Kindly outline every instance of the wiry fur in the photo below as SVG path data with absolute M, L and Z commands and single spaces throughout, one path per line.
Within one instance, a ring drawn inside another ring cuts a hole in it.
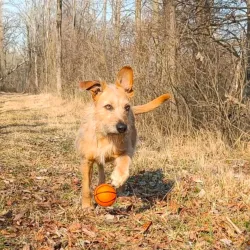
M 148 104 L 129 108 L 129 99 L 133 94 L 133 70 L 128 66 L 121 69 L 118 74 L 116 84 L 109 85 L 104 82 L 92 81 L 88 81 L 80 83 L 81 88 L 91 91 L 94 103 L 87 105 L 84 111 L 83 119 L 76 141 L 76 147 L 81 157 L 81 168 L 83 177 L 82 192 L 82 207 L 89 207 L 91 204 L 91 198 L 90 189 L 93 163 L 97 163 L 99 171 L 99 184 L 104 183 L 105 181 L 104 167 L 105 163 L 112 161 L 115 166 L 114 170 L 111 176 L 112 184 L 117 188 L 123 186 L 129 175 L 129 167 L 135 150 L 137 134 L 135 124 L 134 114 L 144 113 L 157 107 L 171 96 L 166 94 L 152 101 Z M 118 124 L 126 125 L 126 131 L 119 131 Z M 109 106 L 113 108 L 111 110 Z

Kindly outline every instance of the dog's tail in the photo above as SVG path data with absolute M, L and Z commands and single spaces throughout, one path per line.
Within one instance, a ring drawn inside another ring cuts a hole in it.
M 134 106 L 133 108 L 133 112 L 135 115 L 148 112 L 155 109 L 156 108 L 171 97 L 170 94 L 165 94 L 163 95 L 162 95 L 146 104 L 142 105 Z

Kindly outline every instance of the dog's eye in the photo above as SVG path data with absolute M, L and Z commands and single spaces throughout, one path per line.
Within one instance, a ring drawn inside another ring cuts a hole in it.
M 130 109 L 130 105 L 126 105 L 125 108 L 126 111 L 129 111 Z
M 108 104 L 104 106 L 107 110 L 113 110 L 113 109 L 112 105 Z

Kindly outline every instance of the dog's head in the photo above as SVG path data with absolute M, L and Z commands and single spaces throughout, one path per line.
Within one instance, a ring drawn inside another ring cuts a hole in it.
M 130 130 L 131 123 L 133 120 L 133 115 L 129 100 L 133 95 L 133 71 L 131 67 L 125 65 L 118 73 L 117 78 L 115 84 L 110 85 L 104 82 L 95 80 L 96 81 L 85 81 L 80 83 L 80 88 L 91 92 L 95 107 L 95 111 L 96 129 L 100 132 L 104 134 L 123 134 Z

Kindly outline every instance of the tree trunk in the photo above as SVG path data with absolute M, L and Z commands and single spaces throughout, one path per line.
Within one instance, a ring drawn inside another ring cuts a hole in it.
M 60 97 L 62 93 L 62 68 L 61 70 L 62 64 L 62 23 L 62 0 L 57 0 L 57 10 L 56 29 L 56 71 L 57 89 L 57 93 Z
M 141 42 L 141 0 L 136 0 L 136 6 L 135 19 L 136 35 L 136 45 L 138 46 L 136 46 L 139 50 L 140 52 Z
M 5 55 L 3 45 L 4 40 L 3 25 L 2 8 L 3 2 L 4 1 L 0 0 L 0 77 L 3 78 L 5 74 Z M 4 85 L 4 79 L 1 83 L 1 85 Z
M 104 48 L 106 52 L 106 41 L 107 25 L 107 0 L 103 0 L 103 36 Z
M 72 36 L 71 43 L 72 51 L 73 51 L 72 55 L 74 58 L 77 53 L 77 40 L 76 23 L 77 22 L 76 17 L 77 2 L 76 0 L 72 0 Z
M 38 25 L 37 18 L 35 14 L 33 17 L 33 20 L 31 20 L 32 24 L 32 43 L 33 43 L 32 52 L 34 59 L 34 74 L 35 76 L 34 81 L 35 93 L 37 93 L 39 88 L 38 77 L 38 57 L 37 53 L 38 47 L 37 39 L 38 31 L 37 32 Z M 37 9 L 36 2 L 34 2 L 34 4 L 33 9 L 35 10 Z
M 48 83 L 49 82 L 48 75 L 49 68 L 48 65 L 49 55 L 48 51 L 49 43 L 50 23 L 50 0 L 44 0 L 44 9 L 45 7 L 44 14 L 44 25 L 43 23 L 44 29 L 44 47 L 43 51 L 44 55 L 44 63 L 45 81 L 45 89 L 47 93 Z
M 73 4 L 72 13 L 72 29 L 75 33 L 76 21 L 76 0 L 73 0 L 72 6 Z
M 210 47 L 210 39 L 212 35 L 211 24 L 211 17 L 212 13 L 211 11 L 211 7 L 213 4 L 213 0 L 196 0 L 196 5 L 197 5 L 195 18 L 196 24 L 196 28 L 198 32 L 198 35 L 196 39 L 197 43 L 194 50 L 195 55 L 200 52 L 204 51 L 209 52 L 210 50 L 209 45 Z M 197 64 L 198 68 L 202 65 Z
M 197 27 L 199 31 L 199 36 L 203 38 L 204 36 L 205 38 L 206 39 L 210 34 L 211 23 L 210 25 L 211 18 L 211 5 L 210 7 L 211 3 L 212 5 L 211 0 L 198 0 L 197 2 L 196 21 Z
M 152 2 L 152 12 L 153 10 L 152 16 L 153 22 L 155 26 L 159 24 L 158 21 L 159 23 L 159 9 L 160 3 L 154 0 Z
M 27 44 L 28 60 L 28 64 L 26 74 L 25 86 L 23 86 L 23 90 L 21 91 L 31 91 L 31 85 L 32 87 L 31 80 L 32 64 L 32 47 L 31 42 L 30 27 L 27 23 L 26 25 L 27 33 Z
M 141 8 L 142 8 L 141 4 L 141 0 L 136 0 L 135 11 L 135 44 L 134 48 L 135 50 L 135 57 L 136 67 L 139 74 L 140 74 L 142 65 L 142 63 L 145 59 L 146 58 L 142 58 L 142 42 L 141 25 Z
M 152 35 L 154 40 L 155 50 L 154 48 L 155 59 L 156 75 L 158 79 L 158 81 L 161 81 L 162 72 L 161 57 L 160 53 L 161 49 L 160 47 L 161 45 L 159 36 L 160 34 L 160 3 L 157 1 L 153 0 L 152 3 L 152 12 L 151 16 L 152 20 Z
M 247 32 L 246 36 L 247 40 L 247 52 L 246 50 L 247 55 L 247 59 L 246 74 L 246 85 L 244 91 L 244 97 L 246 98 L 250 98 L 250 0 L 247 0 Z
M 165 71 L 164 76 L 167 75 L 167 78 L 172 86 L 176 85 L 176 19 L 174 1 L 172 0 L 163 0 L 163 7 L 165 22 L 164 26 L 165 30 L 165 37 L 164 60 L 163 64 L 164 68 L 163 71 Z
M 115 28 L 114 26 L 115 32 L 115 45 L 117 52 L 119 52 L 120 44 L 120 23 L 121 7 L 121 0 L 116 0 L 115 3 L 115 9 L 114 18 L 114 22 Z

